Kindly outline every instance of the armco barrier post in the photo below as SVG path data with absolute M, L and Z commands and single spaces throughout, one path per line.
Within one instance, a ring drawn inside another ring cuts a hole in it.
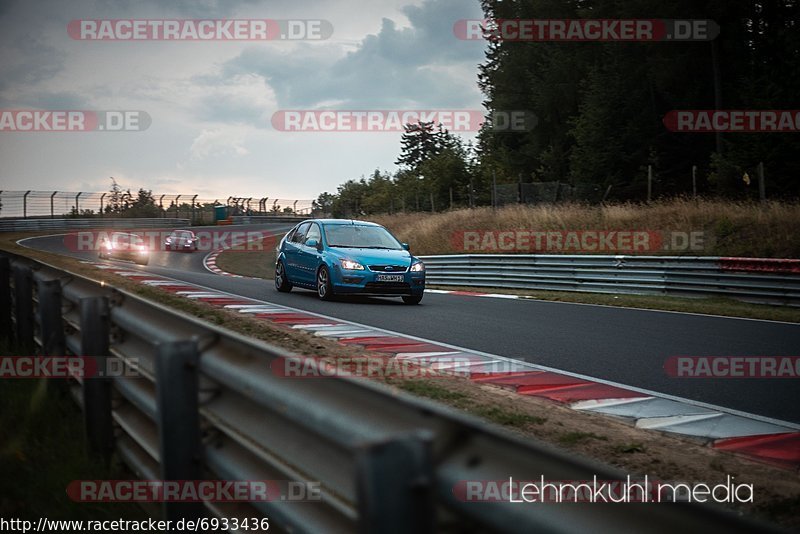
M 35 348 L 34 343 L 34 323 L 33 306 L 32 277 L 31 268 L 26 265 L 15 263 L 13 267 L 14 277 L 14 292 L 16 328 L 16 342 L 23 354 L 32 355 Z
M 110 377 L 95 376 L 83 378 L 83 401 L 86 433 L 90 452 L 101 456 L 105 461 L 109 460 L 114 447 Z M 108 298 L 104 297 L 88 297 L 80 299 L 81 356 L 95 358 L 97 372 L 105 372 L 107 358 L 109 354 L 110 318 Z
M 197 480 L 201 478 L 201 446 L 199 420 L 198 386 L 198 375 L 199 355 L 196 341 L 180 341 L 160 344 L 155 363 L 157 410 L 157 419 L 159 434 L 159 447 L 162 480 Z M 203 515 L 203 503 L 164 503 L 164 515 L 166 520 L 192 519 Z
M 363 446 L 359 449 L 356 457 L 359 524 L 359 532 L 403 533 L 407 532 L 424 533 L 433 532 L 435 527 L 435 511 L 433 495 L 433 470 L 431 456 L 431 437 L 423 432 Z
M 11 308 L 11 291 L 10 287 L 11 271 L 9 258 L 5 256 L 0 256 L 0 336 L 7 341 L 10 346 L 12 337 Z
M 61 285 L 60 280 L 47 280 L 36 277 L 37 281 L 38 304 L 38 313 L 41 332 L 42 355 L 49 356 L 65 356 L 65 339 L 61 309 L 62 303 Z

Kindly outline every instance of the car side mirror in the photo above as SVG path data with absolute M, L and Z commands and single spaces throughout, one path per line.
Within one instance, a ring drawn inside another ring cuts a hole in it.
M 408 243 L 401 243 L 402 248 L 407 251 L 410 251 L 410 247 Z
M 319 248 L 319 243 L 317 239 L 311 238 L 306 241 L 305 245 L 309 247 L 315 248 Z

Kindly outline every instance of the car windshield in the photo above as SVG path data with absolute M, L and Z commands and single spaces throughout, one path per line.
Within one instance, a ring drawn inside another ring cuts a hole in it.
M 136 235 L 130 234 L 126 234 L 116 233 L 111 235 L 111 241 L 114 245 L 119 246 L 131 246 L 142 245 L 143 241 L 141 237 Z
M 173 231 L 171 237 L 180 238 L 189 238 L 193 237 L 191 232 L 187 231 Z
M 375 248 L 397 250 L 401 250 L 402 246 L 385 228 L 377 226 L 341 225 L 325 226 L 325 234 L 329 246 L 334 247 L 361 248 Z

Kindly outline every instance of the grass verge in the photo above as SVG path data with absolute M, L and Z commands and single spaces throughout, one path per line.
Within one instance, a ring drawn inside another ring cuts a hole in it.
M 405 213 L 375 216 L 370 219 L 387 227 L 401 240 L 410 243 L 415 254 L 423 255 L 464 253 L 463 242 L 459 244 L 452 236 L 465 230 L 526 231 L 560 231 L 565 230 L 675 232 L 704 232 L 703 248 L 688 253 L 703 256 L 731 256 L 781 258 L 800 258 L 800 233 L 796 232 L 796 223 L 800 218 L 800 203 L 769 202 L 765 204 L 728 202 L 717 200 L 695 200 L 678 198 L 645 204 L 590 205 L 583 204 L 535 205 L 512 205 L 493 210 L 489 208 L 463 209 L 433 214 L 423 213 Z M 673 250 L 651 250 L 648 255 L 675 255 Z
M 82 413 L 63 383 L 51 380 L 0 379 L 0 396 L 2 403 L 0 414 L 0 517 L 36 520 L 41 517 L 56 520 L 109 520 L 120 519 L 137 520 L 148 519 L 145 511 L 136 505 L 124 503 L 78 503 L 69 499 L 66 492 L 67 485 L 73 480 L 126 479 L 133 478 L 116 458 L 108 467 L 97 459 L 89 457 L 86 452 Z M 4 355 L 14 355 L 13 351 L 4 346 L 0 351 Z
M 264 251 L 250 251 L 228 250 L 222 252 L 217 256 L 216 265 L 224 271 L 233 274 L 255 278 L 259 278 L 273 280 L 274 274 L 276 255 L 274 247 L 271 247 Z

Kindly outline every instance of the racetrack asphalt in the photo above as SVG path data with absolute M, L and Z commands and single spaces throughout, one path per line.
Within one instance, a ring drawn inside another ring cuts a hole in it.
M 355 297 L 328 302 L 318 300 L 315 293 L 296 289 L 289 294 L 277 293 L 271 281 L 220 276 L 207 271 L 203 265 L 206 252 L 154 252 L 147 267 L 130 264 L 131 270 L 142 270 L 227 292 L 457 346 L 526 361 L 566 371 L 785 421 L 800 423 L 800 392 L 798 378 L 766 379 L 693 379 L 669 377 L 663 368 L 670 356 L 797 356 L 800 348 L 800 325 L 765 321 L 554 302 L 484 298 L 447 294 L 427 294 L 419 306 L 405 306 L 400 299 Z M 62 236 L 46 236 L 26 240 L 20 244 L 36 249 L 96 261 L 96 253 L 68 251 Z M 237 231 L 286 231 L 286 224 L 227 227 Z

